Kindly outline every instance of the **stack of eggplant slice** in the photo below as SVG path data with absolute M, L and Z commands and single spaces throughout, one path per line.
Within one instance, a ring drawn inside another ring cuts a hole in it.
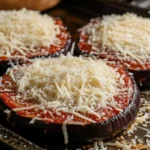
M 140 57 L 139 49 L 134 51 L 135 42 L 140 40 L 127 41 L 135 36 L 135 30 L 140 34 L 137 26 L 136 29 L 130 18 L 134 19 L 135 22 L 139 19 L 135 14 L 126 14 L 122 16 L 113 15 L 100 18 L 92 19 L 90 23 L 81 29 L 81 32 L 77 50 L 80 56 L 72 56 L 69 54 L 54 58 L 50 57 L 30 59 L 34 57 L 53 55 L 60 53 L 66 54 L 70 49 L 71 42 L 69 33 L 66 30 L 61 20 L 50 19 L 58 26 L 51 32 L 57 35 L 50 35 L 58 40 L 50 45 L 49 49 L 42 44 L 38 49 L 39 51 L 32 54 L 31 51 L 23 55 L 22 51 L 25 52 L 32 47 L 34 52 L 36 47 L 27 44 L 26 49 L 12 50 L 11 56 L 9 59 L 10 53 L 2 62 L 8 62 L 12 57 L 16 62 L 16 58 L 26 58 L 28 62 L 11 66 L 1 78 L 0 96 L 1 100 L 1 111 L 4 112 L 8 109 L 7 113 L 9 117 L 7 117 L 8 122 L 16 126 L 20 125 L 24 127 L 25 130 L 35 129 L 49 136 L 64 139 L 65 144 L 72 142 L 89 142 L 97 140 L 108 140 L 124 130 L 130 125 L 132 124 L 136 117 L 140 106 L 140 93 L 136 83 L 131 73 L 130 73 L 123 67 L 136 72 L 141 72 L 141 70 L 145 73 L 143 69 L 148 68 L 148 61 L 146 61 L 144 66 L 140 64 L 144 56 L 148 59 L 148 54 L 145 50 L 145 55 Z M 34 33 L 32 33 L 32 39 L 42 43 L 45 43 L 49 35 L 45 35 L 45 40 L 41 42 L 39 38 L 35 38 Z M 123 49 L 116 41 L 133 49 L 128 49 L 127 53 L 122 50 Z M 33 15 L 34 11 L 21 10 L 21 13 Z M 84 57 L 84 54 L 93 55 L 98 59 Z M 149 23 L 149 19 L 139 18 L 144 22 Z M 29 18 L 27 16 L 28 24 L 32 29 L 33 24 L 30 24 Z M 128 24 L 135 28 L 134 29 L 126 28 Z M 39 33 L 42 39 L 44 32 L 43 30 Z M 148 42 L 144 42 L 145 45 L 138 45 L 137 48 L 145 46 Z M 139 56 L 138 60 L 133 57 L 131 56 Z M 48 16 L 42 16 L 48 21 Z M 20 11 L 13 11 L 14 15 Z M 11 21 L 16 21 L 15 18 L 11 18 Z M 143 30 L 147 30 L 146 25 L 144 29 L 140 26 Z M 144 39 L 148 33 L 144 33 Z M 133 60 L 133 62 L 130 60 L 130 55 Z M 43 24 L 44 29 L 46 25 Z M 137 37 L 142 39 L 142 37 Z M 24 38 L 24 40 L 29 40 Z

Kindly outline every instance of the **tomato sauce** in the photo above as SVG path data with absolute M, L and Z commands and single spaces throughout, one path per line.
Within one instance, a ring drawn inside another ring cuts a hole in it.
M 50 110 L 46 109 L 39 109 L 35 108 L 33 109 L 16 111 L 17 115 L 29 118 L 33 118 L 39 116 L 39 118 L 46 122 L 60 123 L 61 124 L 69 117 L 73 117 L 72 121 L 74 122 L 83 123 L 81 124 L 91 123 L 90 121 L 83 119 L 73 114 L 67 112 Z M 2 78 L 2 85 L 1 90 L 5 90 L 2 92 L 0 92 L 0 97 L 1 99 L 4 103 L 7 106 L 11 109 L 24 107 L 31 106 L 35 105 L 35 104 L 39 105 L 33 100 L 24 100 L 23 97 L 18 100 L 15 100 L 15 96 L 17 95 L 17 87 L 15 83 L 9 75 L 5 74 Z M 117 67 L 117 72 L 121 73 L 120 74 L 120 75 L 124 75 L 124 78 L 123 79 L 125 83 L 125 85 L 119 84 L 119 87 L 117 88 L 124 88 L 126 89 L 125 93 L 118 93 L 120 94 L 114 96 L 114 100 L 121 106 L 119 106 L 122 111 L 128 106 L 132 99 L 133 94 L 134 90 L 129 94 L 128 93 L 129 88 L 134 89 L 133 82 L 131 78 L 128 74 L 122 67 L 118 66 Z M 95 121 L 96 122 L 103 122 L 107 120 L 120 113 L 120 111 L 119 111 L 113 107 L 108 105 L 109 106 L 105 108 L 101 108 L 101 109 L 96 111 L 98 114 L 102 113 L 104 114 L 100 117 L 98 117 L 92 114 L 91 114 L 88 113 L 83 115 Z M 8 92 L 4 89 L 9 89 L 10 91 Z M 7 84 L 10 83 L 12 84 Z
M 29 51 L 26 55 L 25 57 L 30 58 L 34 57 L 43 56 L 46 54 L 47 56 L 47 54 L 51 55 L 56 53 L 57 52 L 61 51 L 66 45 L 68 40 L 69 40 L 70 36 L 69 38 L 70 35 L 69 34 L 64 27 L 64 25 L 62 21 L 58 19 L 56 19 L 55 22 L 55 24 L 60 26 L 60 31 L 62 32 L 58 35 L 57 36 L 58 40 L 60 40 L 60 44 L 59 42 L 58 46 L 54 45 L 52 45 L 49 47 L 37 47 L 37 51 L 35 52 Z M 17 51 L 13 51 L 15 52 L 10 55 L 12 56 L 24 56 L 19 52 Z M 9 58 L 6 56 L 0 56 L 0 61 L 8 61 Z M 44 53 L 43 51 L 44 49 Z
M 150 61 L 145 62 L 147 63 L 142 64 L 139 62 L 133 59 L 129 60 L 131 61 L 122 60 L 118 59 L 116 55 L 114 50 L 108 49 L 106 49 L 105 54 L 101 53 L 95 55 L 98 55 L 98 58 L 102 59 L 106 59 L 105 58 L 109 60 L 109 61 L 113 61 L 117 63 L 119 63 L 126 67 L 127 69 L 132 70 L 150 70 Z M 78 45 L 78 46 L 82 53 L 83 52 L 89 53 L 94 52 L 95 52 L 97 51 L 93 49 L 91 44 L 89 44 L 87 43 L 89 38 L 89 35 L 86 33 L 82 33 L 82 30 L 80 33 L 80 39 Z M 90 22 L 94 24 L 94 23 L 98 23 L 96 22 Z M 100 47 L 99 49 L 101 49 Z

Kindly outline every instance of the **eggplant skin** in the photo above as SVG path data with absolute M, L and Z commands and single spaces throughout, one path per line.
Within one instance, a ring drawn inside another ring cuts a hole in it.
M 134 74 L 134 78 L 137 83 L 138 87 L 139 85 L 140 90 L 142 90 L 149 89 L 150 87 L 150 70 L 130 70 L 128 71 Z
M 106 121 L 101 123 L 94 123 L 83 125 L 68 124 L 66 125 L 69 139 L 69 142 L 92 142 L 96 140 L 107 140 L 115 136 L 119 133 L 126 129 L 127 129 L 127 127 L 133 123 L 136 117 L 140 107 L 140 93 L 137 85 L 135 81 L 131 75 L 134 87 L 134 91 L 131 102 L 129 104 L 124 111 L 119 114 L 114 116 Z M 46 123 L 43 121 L 35 120 L 34 124 L 30 124 L 28 123 L 32 120 L 31 119 L 17 115 L 15 112 L 11 111 L 11 114 L 9 114 L 9 119 L 7 116 L 7 121 L 11 124 L 17 128 L 19 128 L 25 131 L 32 131 L 30 133 L 35 130 L 39 132 L 43 131 L 44 134 L 50 138 L 54 139 L 54 137 L 58 137 L 55 139 L 63 139 L 62 124 L 50 123 Z M 8 107 L 1 101 L 0 109 L 1 113 L 4 113 L 4 110 Z
M 35 57 L 31 57 L 30 59 L 39 58 L 44 57 L 48 58 L 46 57 L 58 57 L 62 54 L 67 55 L 67 54 L 70 50 L 72 46 L 72 39 L 70 34 L 68 32 L 69 36 L 69 39 L 67 41 L 65 46 L 60 51 L 55 53 L 56 54 L 52 54 L 44 56 L 43 55 Z M 9 60 L 5 60 L 7 61 L 0 61 L 0 76 L 2 76 L 5 72 L 6 74 L 7 69 L 11 67 L 10 62 L 9 64 Z M 18 63 L 18 59 L 19 60 L 19 64 L 21 64 L 26 63 L 24 61 L 20 59 L 20 60 L 18 58 L 17 61 Z M 16 62 L 15 64 L 15 59 L 12 59 L 12 60 L 15 66 Z

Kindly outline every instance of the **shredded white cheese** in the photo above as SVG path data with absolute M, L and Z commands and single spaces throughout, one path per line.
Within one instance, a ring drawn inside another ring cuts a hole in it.
M 149 131 L 150 123 L 150 113 L 148 109 L 150 105 L 149 97 L 150 91 L 145 91 L 141 93 L 141 99 L 142 101 L 139 113 L 138 112 L 138 116 L 132 126 L 127 129 L 129 130 L 124 131 L 122 135 L 120 137 L 119 135 L 115 138 L 111 140 L 106 142 L 100 141 L 95 142 L 93 145 L 93 147 L 88 149 L 89 150 L 108 150 L 112 149 L 121 150 L 149 150 L 150 148 L 150 129 Z M 143 95 L 144 92 L 147 95 Z M 143 97 L 147 97 L 148 98 L 143 98 Z
M 39 48 L 44 47 L 50 47 L 53 43 L 53 45 L 57 45 L 61 42 L 60 41 L 56 36 L 61 33 L 60 32 L 60 26 L 55 24 L 55 20 L 51 17 L 47 15 L 41 15 L 40 12 L 23 9 L 22 9 L 18 11 L 15 10 L 11 11 L 0 11 L 0 55 L 3 56 L 9 56 L 15 52 L 15 50 L 19 52 L 20 54 L 25 56 L 30 51 L 36 53 Z M 44 49 L 43 50 L 45 53 Z
M 11 109 L 16 112 L 18 111 L 25 110 L 29 110 L 39 107 L 39 105 L 33 105 L 31 106 L 23 107 Z
M 4 112 L 5 113 L 7 114 L 8 112 L 8 114 L 12 112 L 8 109 L 5 109 Z
M 131 145 L 127 145 L 125 142 L 125 144 L 121 142 L 117 141 L 114 143 L 108 142 L 103 145 L 107 146 L 111 146 L 115 147 L 120 148 L 123 150 L 131 150 Z
M 102 19 L 98 18 L 94 20 L 93 20 L 87 25 L 83 27 L 81 31 L 82 35 L 88 34 L 89 39 L 88 39 L 87 43 L 91 45 L 92 45 L 93 50 L 96 50 L 95 54 L 96 53 L 103 53 L 107 55 L 106 50 L 110 51 L 114 51 L 116 57 L 122 60 L 135 60 L 141 63 L 142 64 L 143 62 L 150 61 L 150 19 L 148 18 L 144 18 L 132 13 L 125 13 L 127 14 L 119 15 L 107 15 L 102 17 Z M 95 21 L 97 23 L 92 23 Z
M 63 133 L 64 137 L 64 144 L 68 144 L 69 140 L 68 142 L 68 135 L 67 128 L 65 123 L 63 123 L 62 128 Z
M 95 121 L 85 115 L 88 113 L 94 115 L 98 118 L 102 118 L 104 112 L 100 112 L 102 108 L 108 108 L 108 105 L 114 108 L 119 111 L 123 111 L 122 110 L 121 106 L 114 101 L 114 96 L 120 93 L 128 94 L 128 88 L 125 88 L 125 84 L 124 82 L 119 83 L 122 79 L 120 73 L 117 72 L 117 69 L 109 66 L 102 60 L 94 60 L 90 58 L 74 57 L 70 55 L 66 56 L 62 56 L 58 58 L 42 59 L 36 59 L 32 64 L 28 65 L 18 66 L 14 66 L 13 69 L 9 69 L 8 72 L 9 74 L 16 83 L 18 88 L 18 93 L 14 99 L 18 99 L 22 96 L 24 100 L 33 100 L 37 103 L 44 106 L 50 110 L 56 110 L 58 113 L 62 111 L 72 114 L 88 122 L 94 123 Z M 26 109 L 24 110 L 30 109 L 37 106 L 35 106 L 24 108 L 16 108 L 15 111 L 21 110 Z M 120 88 L 122 85 L 124 88 Z

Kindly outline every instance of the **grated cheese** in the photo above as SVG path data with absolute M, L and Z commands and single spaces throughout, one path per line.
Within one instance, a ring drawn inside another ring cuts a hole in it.
M 31 106 L 23 107 L 11 109 L 16 112 L 18 111 L 27 110 L 29 110 L 34 109 L 40 106 L 38 105 L 33 105 Z
M 70 52 L 71 55 L 74 55 L 75 46 L 75 42 L 73 42 L 72 45 Z
M 15 52 L 16 51 L 18 51 L 21 55 L 25 56 L 29 51 L 34 53 L 37 52 L 37 49 L 43 47 L 50 47 L 53 43 L 53 45 L 57 45 L 61 42 L 60 41 L 56 36 L 61 33 L 60 30 L 60 26 L 55 24 L 55 20 L 51 17 L 47 15 L 41 15 L 40 12 L 23 9 L 22 9 L 18 11 L 15 10 L 11 11 L 0 11 L 0 49 L 1 47 L 0 54 L 2 56 L 9 56 Z M 45 49 L 41 50 L 44 51 L 44 50 Z
M 8 109 L 5 109 L 4 112 L 5 113 L 7 114 L 8 112 L 8 114 L 12 112 Z
M 38 120 L 39 115 L 36 116 L 30 120 L 29 124 L 34 124 L 35 121 Z
M 62 130 L 64 137 L 64 144 L 68 144 L 69 142 L 68 134 L 67 129 L 66 123 L 67 125 L 68 121 L 69 123 L 71 119 L 72 121 L 72 117 L 68 116 L 66 120 L 63 122 L 62 126 Z
M 60 111 L 61 112 L 66 112 L 74 115 L 88 122 L 95 123 L 95 121 L 85 115 L 90 113 L 98 118 L 101 118 L 102 112 L 97 112 L 101 110 L 100 108 L 108 108 L 110 106 L 119 111 L 123 111 L 120 105 L 114 101 L 114 96 L 120 93 L 128 94 L 128 88 L 125 88 L 125 84 L 124 81 L 120 83 L 121 75 L 117 71 L 117 69 L 109 66 L 102 60 L 94 60 L 90 58 L 74 57 L 70 55 L 66 56 L 62 56 L 58 58 L 43 59 L 36 59 L 32 64 L 28 65 L 18 66 L 14 66 L 13 69 L 9 69 L 8 73 L 16 83 L 18 88 L 18 93 L 14 99 L 20 99 L 22 96 L 24 100 L 33 100 L 42 105 L 47 109 L 57 111 L 55 112 L 61 115 Z M 36 106 L 32 106 L 29 108 L 17 108 L 14 110 L 25 110 L 30 109 Z M 119 88 L 120 85 L 124 87 L 124 88 Z M 133 92 L 132 90 L 129 92 Z
M 111 142 L 104 143 L 105 146 L 111 146 L 119 148 L 122 148 L 122 150 L 131 150 L 131 145 L 127 145 L 125 142 L 125 144 L 121 142 L 117 141 L 115 143 L 111 143 Z
M 92 21 L 87 25 L 83 27 L 81 31 L 81 35 L 88 35 L 88 39 L 87 43 L 91 45 L 92 45 L 95 54 L 96 53 L 107 54 L 106 50 L 111 51 L 113 51 L 115 56 L 121 60 L 129 61 L 130 60 L 135 60 L 141 63 L 142 64 L 145 62 L 150 61 L 150 19 L 141 17 L 136 15 L 137 14 L 129 13 L 125 13 L 127 14 L 119 15 L 114 15 L 116 14 L 103 16 L 102 19 L 98 18 L 94 20 L 90 20 Z M 82 42 L 83 39 L 79 40 Z M 92 23 L 95 22 L 97 23 Z
M 68 144 L 69 140 L 68 142 L 68 134 L 67 130 L 66 123 L 63 123 L 62 125 L 62 129 L 64 137 L 64 144 Z

